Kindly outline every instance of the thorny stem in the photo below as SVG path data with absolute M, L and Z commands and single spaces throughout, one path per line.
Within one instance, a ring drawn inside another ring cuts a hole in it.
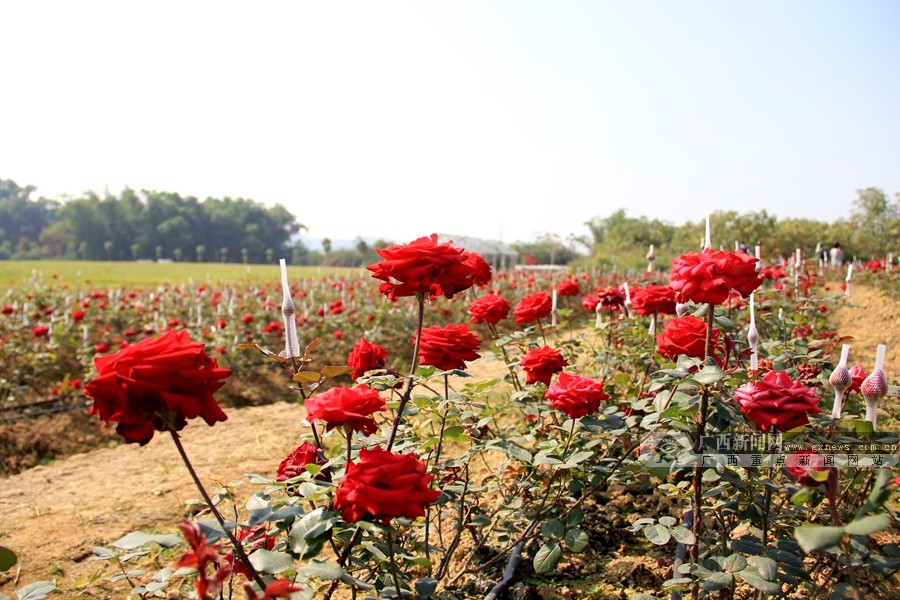
M 230 541 L 234 549 L 235 553 L 247 569 L 255 583 L 263 590 L 266 588 L 266 584 L 250 561 L 241 544 L 234 536 L 230 529 L 226 527 L 225 520 L 212 501 L 201 482 L 188 457 L 176 431 L 170 429 L 169 431 L 177 450 L 189 473 L 205 502 Z
M 506 346 L 499 346 L 504 361 L 512 378 L 514 388 L 518 391 L 522 391 L 522 386 L 519 380 L 516 372 L 506 351 Z M 488 323 L 488 325 L 494 340 L 499 340 L 499 333 L 494 324 Z
M 360 540 L 362 532 L 361 528 L 357 527 L 355 530 L 353 535 L 344 548 L 339 558 L 338 562 L 339 566 L 343 568 L 353 548 Z M 323 600 L 329 600 L 340 583 L 340 579 L 335 579 L 324 596 L 323 595 Z
M 390 568 L 395 587 L 396 593 L 398 598 L 402 598 L 401 587 L 396 565 L 393 544 L 393 537 L 391 533 L 387 531 L 386 536 L 388 551 Z
M 411 364 L 409 377 L 406 388 L 401 398 L 394 421 L 387 446 L 387 451 L 390 452 L 396 437 L 403 412 L 407 403 L 409 402 L 414 384 L 414 377 L 419 361 L 419 354 L 424 318 L 424 307 L 425 297 L 423 293 L 417 293 L 416 297 L 418 302 L 417 326 L 416 331 L 414 352 Z

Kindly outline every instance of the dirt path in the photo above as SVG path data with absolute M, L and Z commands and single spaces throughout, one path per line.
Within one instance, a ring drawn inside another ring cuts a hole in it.
M 103 569 L 102 581 L 114 573 L 107 563 L 88 561 L 91 545 L 105 545 L 131 531 L 165 529 L 168 533 L 186 513 L 186 500 L 199 497 L 169 438 L 158 436 L 144 448 L 128 445 L 99 449 L 36 468 L 0 481 L 0 544 L 14 550 L 19 558 L 18 571 L 0 575 L 0 592 L 15 598 L 14 589 L 36 580 L 55 579 L 60 590 L 71 590 L 78 579 Z M 271 405 L 229 410 L 229 420 L 212 428 L 193 423 L 185 430 L 184 443 L 203 481 L 213 488 L 215 482 L 239 482 L 237 494 L 242 500 L 259 490 L 245 481 L 248 472 L 272 477 L 280 459 L 296 446 L 306 429 L 300 425 L 305 413 L 299 405 L 281 402 Z M 887 343 L 886 373 L 891 380 L 900 375 L 900 303 L 875 290 L 855 286 L 850 304 L 834 311 L 830 317 L 840 335 L 853 335 L 851 360 L 870 370 L 874 362 L 875 344 Z M 474 366 L 479 376 L 495 377 L 502 375 L 505 366 L 497 360 Z M 65 591 L 65 597 L 113 597 L 94 584 L 83 593 Z

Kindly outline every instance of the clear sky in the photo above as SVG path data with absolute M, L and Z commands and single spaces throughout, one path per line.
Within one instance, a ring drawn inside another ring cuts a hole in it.
M 343 1 L 339 2 L 61 1 L 35 2 L 0 0 L 0 177 L 36 186 L 38 196 L 78 195 L 87 190 L 117 194 L 125 186 L 205 197 L 240 197 L 288 206 L 313 238 L 369 236 L 404 241 L 433 232 L 527 241 L 539 233 L 585 234 L 584 221 L 619 210 L 678 223 L 702 219 L 708 210 L 768 211 L 780 217 L 809 217 L 829 221 L 846 215 L 859 188 L 875 186 L 892 195 L 900 190 L 900 4 L 892 0 L 828 1 L 577 1 Z

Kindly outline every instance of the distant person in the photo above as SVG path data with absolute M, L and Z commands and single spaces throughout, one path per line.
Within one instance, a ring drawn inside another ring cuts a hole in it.
M 831 266 L 836 268 L 842 266 L 844 261 L 844 252 L 842 247 L 840 243 L 835 243 L 830 251 L 830 260 Z
M 739 250 L 738 248 L 739 253 L 748 254 L 749 254 L 749 248 L 746 244 L 740 243 L 739 246 Z

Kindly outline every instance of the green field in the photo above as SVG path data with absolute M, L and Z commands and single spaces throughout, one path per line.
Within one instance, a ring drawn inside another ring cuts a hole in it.
M 107 261 L 0 261 L 0 284 L 11 289 L 29 285 L 36 278 L 45 282 L 67 283 L 71 288 L 94 287 L 131 287 L 138 288 L 161 285 L 180 285 L 190 283 L 257 282 L 276 283 L 280 281 L 279 265 L 248 265 L 232 263 L 148 263 Z M 330 275 L 364 274 L 365 270 L 330 267 L 302 266 L 288 266 L 288 272 L 292 281 L 308 277 L 320 277 Z

